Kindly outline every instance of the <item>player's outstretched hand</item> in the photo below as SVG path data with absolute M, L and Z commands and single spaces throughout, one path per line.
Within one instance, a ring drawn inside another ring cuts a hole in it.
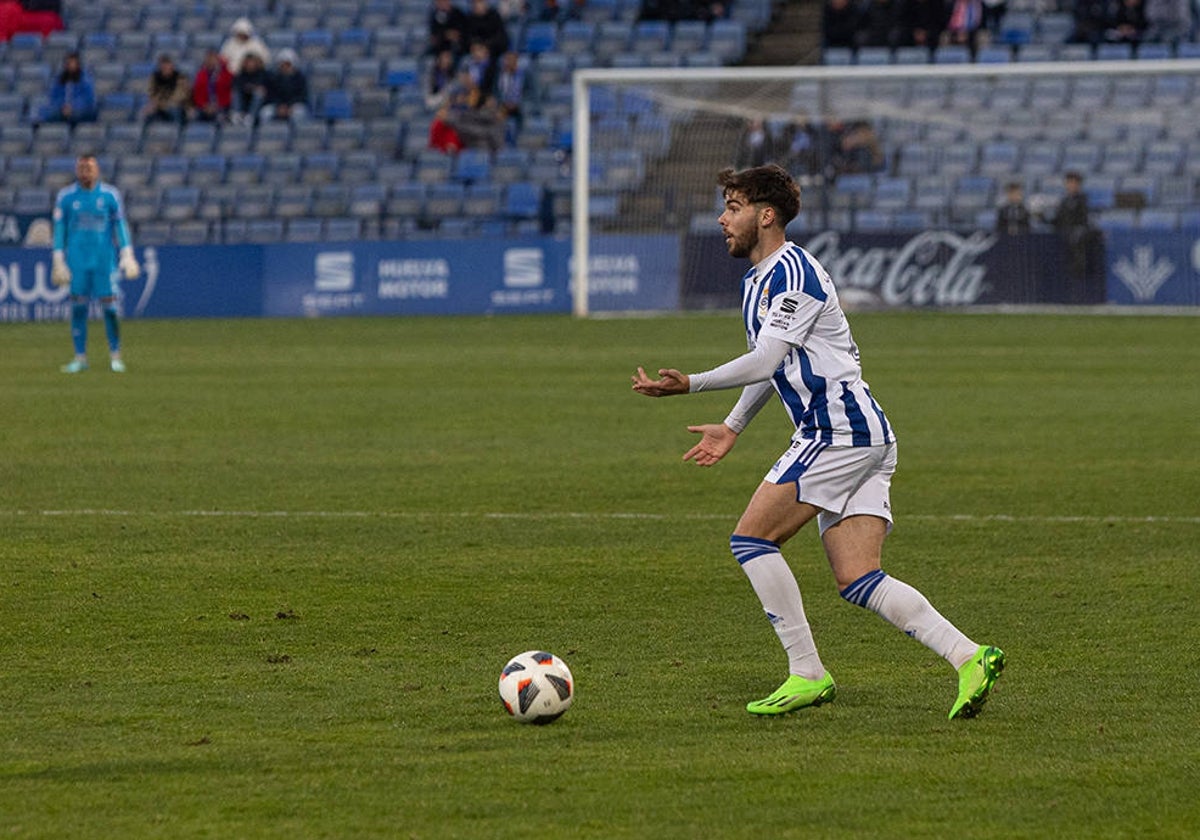
M 52 255 L 52 261 L 51 278 L 53 285 L 61 287 L 66 286 L 70 284 L 72 276 L 69 268 L 66 263 L 64 254 L 60 251 L 54 251 Z
M 675 369 L 660 369 L 658 373 L 660 378 L 656 380 L 650 379 L 645 370 L 639 366 L 636 373 L 632 378 L 633 390 L 647 396 L 658 397 L 688 393 L 690 389 L 690 382 L 688 376 Z
M 707 424 L 688 427 L 688 431 L 694 433 L 702 435 L 701 441 L 687 451 L 683 457 L 684 461 L 693 460 L 698 466 L 713 466 L 731 450 L 736 442 L 738 434 L 722 423 L 720 424 Z

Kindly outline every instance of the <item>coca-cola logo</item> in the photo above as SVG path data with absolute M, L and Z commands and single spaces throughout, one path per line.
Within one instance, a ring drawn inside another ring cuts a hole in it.
M 966 236 L 949 231 L 931 231 L 918 234 L 896 247 L 842 247 L 839 233 L 830 231 L 819 234 L 807 242 L 805 247 L 830 273 L 840 290 L 852 289 L 869 294 L 888 306 L 965 305 L 977 302 L 986 290 L 986 266 L 976 263 L 977 258 L 991 249 L 998 239 L 992 234 L 978 231 Z

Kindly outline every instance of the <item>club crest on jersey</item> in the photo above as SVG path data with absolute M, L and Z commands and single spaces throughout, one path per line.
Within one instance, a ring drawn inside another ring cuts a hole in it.
M 760 319 L 764 318 L 768 313 L 770 300 L 769 299 L 769 285 L 764 284 L 758 304 L 758 315 Z

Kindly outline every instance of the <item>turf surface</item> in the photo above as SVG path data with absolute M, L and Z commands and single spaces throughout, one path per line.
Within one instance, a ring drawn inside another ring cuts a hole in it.
M 1004 647 L 1010 665 L 979 719 L 947 722 L 955 678 L 947 665 L 882 622 L 838 598 L 812 532 L 788 545 L 823 658 L 840 683 L 837 702 L 780 719 L 752 718 L 743 705 L 775 688 L 786 668 L 772 633 L 726 544 L 747 496 L 787 441 L 786 419 L 768 408 L 723 463 L 709 470 L 682 463 L 690 423 L 720 420 L 733 393 L 650 401 L 628 391 L 633 366 L 705 369 L 744 349 L 733 315 L 578 322 L 562 318 L 126 322 L 128 375 L 104 370 L 96 324 L 92 371 L 71 378 L 57 372 L 70 353 L 66 325 L 3 325 L 0 342 L 0 837 L 578 838 L 1194 837 L 1200 823 L 1196 672 L 1200 662 L 1200 421 L 1200 332 L 1196 318 L 852 314 L 868 380 L 899 432 L 901 464 L 892 492 L 897 522 L 884 568 L 921 589 L 972 637 Z M 575 707 L 551 727 L 524 727 L 507 719 L 496 696 L 497 672 L 511 654 L 544 647 L 567 659 L 579 683 Z

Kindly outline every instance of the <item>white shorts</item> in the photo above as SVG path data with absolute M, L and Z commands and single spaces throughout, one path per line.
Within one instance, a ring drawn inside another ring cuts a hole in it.
M 795 440 L 763 479 L 774 484 L 795 483 L 797 500 L 823 509 L 818 518 L 818 526 L 821 533 L 846 517 L 865 514 L 879 517 L 887 521 L 890 530 L 892 519 L 890 503 L 890 482 L 897 463 L 897 448 L 895 443 L 869 447 L 835 446 L 815 440 Z

